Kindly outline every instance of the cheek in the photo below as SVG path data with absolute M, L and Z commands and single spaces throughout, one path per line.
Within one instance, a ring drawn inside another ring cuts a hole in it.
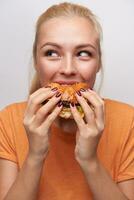
M 84 80 L 90 84 L 90 86 L 93 86 L 95 80 L 98 67 L 98 62 L 94 61 L 93 62 L 87 63 L 84 64 L 86 65 L 81 66 L 80 70 L 79 70 L 81 75 L 84 79 Z
M 41 60 L 37 62 L 37 67 L 36 67 L 39 79 L 40 79 L 41 86 L 45 85 L 46 84 L 50 81 L 51 81 L 52 77 L 53 77 L 57 70 L 56 66 L 53 66 L 53 63 L 48 61 Z

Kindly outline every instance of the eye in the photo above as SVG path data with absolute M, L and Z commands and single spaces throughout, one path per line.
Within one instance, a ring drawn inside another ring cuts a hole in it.
M 44 55 L 50 57 L 58 57 L 58 55 L 56 51 L 54 50 L 47 50 Z
M 79 56 L 86 57 L 92 56 L 92 53 L 88 51 L 81 51 L 80 52 L 79 51 L 77 55 Z

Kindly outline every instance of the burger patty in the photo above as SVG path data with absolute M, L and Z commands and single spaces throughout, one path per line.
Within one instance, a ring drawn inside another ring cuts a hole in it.
M 69 108 L 70 106 L 70 102 L 68 101 L 62 101 L 64 107 L 65 107 Z M 77 103 L 74 105 L 78 106 L 81 104 Z
M 68 101 L 62 101 L 63 106 L 67 108 L 70 108 L 70 102 Z M 46 104 L 49 100 L 48 99 L 43 102 L 42 101 L 42 105 Z M 81 104 L 77 103 L 74 105 L 78 106 Z
M 70 102 L 66 101 L 62 101 L 63 106 L 69 108 L 70 106 Z

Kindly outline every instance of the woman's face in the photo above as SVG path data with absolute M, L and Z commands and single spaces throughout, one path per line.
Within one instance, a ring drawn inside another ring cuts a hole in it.
M 98 45 L 97 40 L 97 35 L 92 26 L 87 19 L 79 17 L 68 18 L 62 17 L 58 18 L 54 18 L 46 22 L 41 25 L 40 30 L 38 37 L 37 47 L 36 68 L 38 74 L 40 79 L 41 86 L 45 86 L 50 82 L 57 82 L 61 84 L 72 84 L 76 82 L 86 82 L 91 89 L 93 87 L 95 80 L 96 74 L 99 69 L 100 62 Z

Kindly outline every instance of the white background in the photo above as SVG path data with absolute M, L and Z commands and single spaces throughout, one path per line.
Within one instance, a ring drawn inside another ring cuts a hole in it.
M 56 1 L 52 0 L 48 1 L 42 0 L 4 0 L 0 0 L 0 109 L 11 103 L 26 100 L 28 94 L 29 74 L 31 62 L 32 46 L 34 35 L 35 23 L 38 16 L 50 6 L 55 3 L 62 2 L 65 1 Z M 99 18 L 99 20 L 102 25 L 104 34 L 103 43 L 103 54 L 104 76 L 104 83 L 101 92 L 101 96 L 118 100 L 134 105 L 134 0 L 87 0 L 75 1 L 72 2 L 88 6 Z

